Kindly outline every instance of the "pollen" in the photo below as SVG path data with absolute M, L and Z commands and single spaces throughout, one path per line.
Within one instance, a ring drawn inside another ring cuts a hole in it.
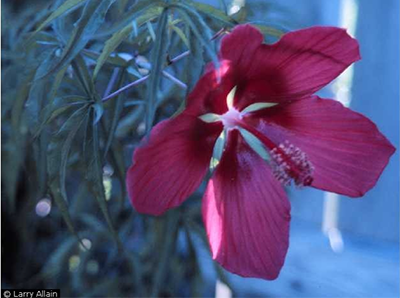
M 290 185 L 292 179 L 296 185 L 301 186 L 308 186 L 312 184 L 313 178 L 314 167 L 313 167 L 306 154 L 300 149 L 287 141 L 286 141 L 270 151 L 271 159 L 271 164 L 273 171 L 274 176 L 284 185 Z

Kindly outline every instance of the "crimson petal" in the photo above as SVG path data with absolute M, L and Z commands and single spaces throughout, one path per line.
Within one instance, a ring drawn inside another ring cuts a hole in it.
M 191 194 L 197 189 L 208 169 L 215 141 L 222 129 L 220 124 L 207 124 L 196 118 L 185 114 L 181 114 L 175 118 L 163 121 L 154 127 L 148 140 L 144 140 L 142 145 L 133 153 L 133 164 L 128 171 L 126 180 L 129 196 L 133 205 L 138 212 L 154 215 L 159 215 L 169 209 L 179 205 Z
M 358 42 L 347 34 L 345 30 L 334 27 L 314 27 L 291 32 L 286 34 L 276 43 L 272 45 L 262 44 L 262 36 L 258 29 L 249 25 L 236 26 L 231 34 L 223 39 L 221 48 L 222 58 L 232 61 L 232 68 L 237 69 L 236 80 L 239 86 L 238 95 L 235 99 L 235 107 L 242 109 L 254 102 L 277 102 L 298 99 L 305 96 L 309 96 L 323 87 L 334 79 L 351 64 L 360 59 Z
M 328 99 L 321 99 L 315 96 L 308 99 L 294 102 L 282 108 L 275 108 L 275 111 L 265 111 L 263 115 L 258 113 L 259 120 L 255 117 L 247 121 L 259 121 L 258 125 L 254 123 L 259 129 L 279 142 L 286 140 L 298 147 L 307 154 L 309 159 L 315 168 L 313 186 L 317 188 L 353 197 L 362 196 L 375 185 L 378 179 L 389 160 L 395 149 L 391 144 L 379 131 L 375 124 L 366 117 L 343 106 L 340 102 Z
M 268 279 L 276 279 L 284 262 L 288 246 L 288 242 L 290 215 L 290 204 L 282 187 L 274 178 L 267 164 L 243 141 L 242 137 L 238 135 L 238 131 L 234 130 L 229 134 L 227 147 L 213 177 L 209 182 L 203 201 L 203 217 L 209 240 L 213 258 L 229 271 L 247 277 L 256 277 Z
M 226 98 L 228 94 L 235 85 L 233 74 L 230 61 L 225 60 L 221 60 L 219 69 L 217 71 L 212 63 L 209 63 L 206 68 L 206 71 L 197 83 L 195 87 L 188 96 L 187 101 L 186 113 L 195 116 L 199 116 L 203 114 L 209 113 L 224 114 L 228 109 L 226 102 Z

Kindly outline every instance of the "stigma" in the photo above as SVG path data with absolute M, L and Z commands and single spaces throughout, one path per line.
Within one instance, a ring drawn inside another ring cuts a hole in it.
M 243 117 L 243 116 L 239 111 L 232 107 L 227 112 L 220 116 L 220 118 L 224 127 L 227 131 L 229 131 L 233 129 L 238 129 L 238 125 L 241 121 Z

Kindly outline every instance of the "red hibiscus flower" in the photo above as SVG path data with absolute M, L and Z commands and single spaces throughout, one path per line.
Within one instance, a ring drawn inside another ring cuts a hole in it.
M 353 197 L 361 196 L 374 186 L 395 149 L 370 120 L 333 100 L 319 98 L 313 94 L 329 83 L 351 64 L 360 59 L 358 43 L 342 29 L 331 27 L 315 27 L 285 34 L 278 42 L 272 45 L 263 44 L 263 36 L 257 29 L 249 25 L 240 25 L 222 39 L 220 54 L 220 68 L 217 72 L 213 65 L 209 65 L 205 73 L 187 99 L 187 107 L 179 116 L 162 122 L 155 126 L 149 137 L 133 154 L 133 164 L 127 173 L 127 187 L 132 203 L 138 212 L 157 215 L 179 205 L 198 188 L 209 167 L 212 156 L 218 155 L 216 149 L 225 140 L 223 153 L 204 194 L 202 210 L 213 258 L 228 270 L 242 276 L 275 279 L 283 265 L 288 246 L 290 214 L 290 205 L 283 186 L 291 183 L 301 186 L 309 186 Z

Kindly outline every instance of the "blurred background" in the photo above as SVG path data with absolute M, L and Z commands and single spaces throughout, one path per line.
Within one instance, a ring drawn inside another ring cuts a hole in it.
M 399 297 L 399 152 L 395 153 L 376 186 L 361 199 L 353 199 L 311 189 L 288 189 L 292 210 L 290 245 L 285 265 L 277 280 L 246 279 L 226 272 L 211 260 L 200 216 L 200 204 L 205 184 L 181 207 L 159 218 L 143 216 L 133 212 L 124 192 L 124 175 L 134 149 L 145 134 L 148 115 L 143 99 L 153 96 L 156 103 L 153 112 L 155 123 L 174 114 L 200 75 L 205 61 L 213 57 L 198 49 L 207 47 L 194 37 L 192 24 L 169 20 L 170 36 L 168 53 L 172 58 L 190 48 L 191 55 L 165 69 L 179 81 L 163 78 L 159 93 L 149 91 L 154 86 L 145 83 L 99 105 L 96 93 L 105 96 L 148 73 L 145 64 L 158 63 L 153 52 L 160 22 L 156 10 L 134 10 L 129 7 L 144 5 L 144 1 L 117 0 L 111 7 L 102 23 L 95 31 L 83 33 L 92 35 L 84 43 L 76 42 L 76 52 L 62 65 L 58 58 L 63 47 L 67 43 L 82 12 L 81 7 L 53 21 L 29 43 L 27 36 L 65 1 L 20 1 L 2 1 L 2 288 L 60 288 L 63 296 L 80 297 L 118 296 L 213 297 Z M 311 0 L 259 1 L 255 0 L 211 1 L 198 1 L 211 6 L 193 6 L 209 27 L 204 32 L 211 35 L 231 22 L 249 23 L 265 26 L 266 42 L 274 42 L 284 32 L 316 25 L 329 25 L 343 27 L 360 42 L 362 59 L 319 93 L 323 97 L 334 98 L 371 119 L 395 147 L 399 149 L 399 52 L 399 1 L 395 0 Z M 107 43 L 115 46 L 101 68 L 92 87 L 84 78 L 93 74 Z M 186 10 L 196 26 L 202 26 L 193 10 Z M 104 157 L 84 165 L 83 159 L 98 155 Z M 216 9 L 231 19 L 213 17 Z M 47 79 L 40 78 L 52 69 L 56 69 Z M 128 33 L 118 34 L 129 25 Z M 131 18 L 123 24 L 126 13 Z M 101 176 L 91 177 L 91 171 Z

